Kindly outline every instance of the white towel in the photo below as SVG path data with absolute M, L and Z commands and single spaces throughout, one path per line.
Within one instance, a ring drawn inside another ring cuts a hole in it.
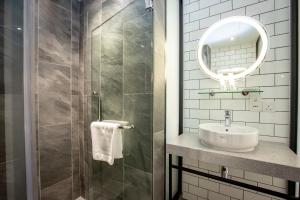
M 106 122 L 92 122 L 90 127 L 91 129 L 92 145 L 92 149 L 93 159 L 95 160 L 104 161 L 111 165 L 113 165 L 114 161 L 114 159 L 123 158 L 123 152 L 122 154 L 123 149 L 122 136 L 121 131 L 119 128 L 120 125 L 116 123 Z

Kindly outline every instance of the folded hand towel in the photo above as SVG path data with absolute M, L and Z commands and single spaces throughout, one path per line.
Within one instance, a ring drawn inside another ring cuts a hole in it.
M 120 125 L 116 123 L 106 122 L 92 122 L 91 125 L 92 148 L 93 159 L 95 160 L 104 161 L 110 164 L 111 165 L 113 165 L 115 159 L 124 157 L 123 156 L 122 152 L 123 148 L 122 137 L 121 131 L 119 128 Z

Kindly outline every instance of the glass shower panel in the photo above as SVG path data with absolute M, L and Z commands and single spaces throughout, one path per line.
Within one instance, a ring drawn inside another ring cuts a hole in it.
M 0 3 L 0 199 L 7 200 L 13 200 L 26 199 L 26 172 L 25 167 L 24 124 L 23 79 L 23 0 L 2 0 Z
M 94 28 L 91 32 L 91 90 L 97 93 L 100 97 L 100 103 L 97 95 L 91 96 L 92 103 L 90 115 L 90 121 L 94 121 L 98 119 L 100 109 L 101 120 L 118 120 L 127 121 L 135 126 L 135 129 L 123 130 L 123 159 L 115 160 L 113 167 L 103 162 L 92 160 L 91 154 L 88 155 L 89 159 L 88 197 L 91 199 L 125 199 L 129 200 L 136 199 L 152 199 L 152 143 L 153 139 L 152 130 L 152 103 L 153 99 L 152 88 L 153 82 L 152 78 L 153 74 L 153 13 L 151 9 L 146 9 L 144 0 L 137 0 L 135 1 L 129 1 L 120 7 L 116 8 L 114 1 L 108 1 L 103 3 L 101 7 L 101 16 L 92 21 L 99 20 L 99 25 Z

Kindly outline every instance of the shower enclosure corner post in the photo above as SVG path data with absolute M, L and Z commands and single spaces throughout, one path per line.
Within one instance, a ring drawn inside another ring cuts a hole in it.
M 23 55 L 24 53 L 23 76 L 23 82 L 24 86 L 23 90 L 24 94 L 24 117 L 25 145 L 26 167 L 26 174 L 27 200 L 38 200 L 38 176 L 37 169 L 36 150 L 35 111 L 35 87 L 36 83 L 35 76 L 36 62 L 35 37 L 36 29 L 35 25 L 36 19 L 36 0 L 24 0 L 24 30 L 23 34 L 24 40 L 24 47 Z

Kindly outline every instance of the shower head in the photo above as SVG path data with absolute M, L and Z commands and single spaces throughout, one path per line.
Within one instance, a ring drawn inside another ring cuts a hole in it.
M 153 0 L 145 0 L 145 9 L 148 10 L 152 10 L 153 8 Z

